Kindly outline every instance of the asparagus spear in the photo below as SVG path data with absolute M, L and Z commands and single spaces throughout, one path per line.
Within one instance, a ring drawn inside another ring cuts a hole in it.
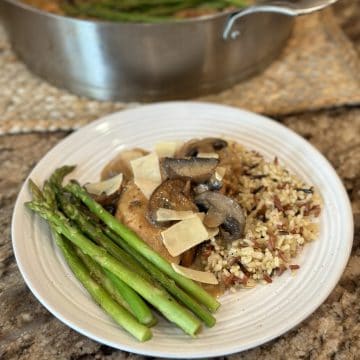
M 149 23 L 165 21 L 168 19 L 165 17 L 161 17 L 151 16 L 141 12 L 126 12 L 124 11 L 118 12 L 105 6 L 101 4 L 82 4 L 77 6 L 73 6 L 69 5 L 63 6 L 63 10 L 70 15 L 82 16 L 95 18 L 112 21 L 121 21 L 128 22 L 126 21 L 137 22 L 145 22 Z
M 50 177 L 49 181 L 51 185 L 60 186 L 61 186 L 62 183 L 65 176 L 72 172 L 76 167 L 77 166 L 69 165 L 65 165 L 55 170 Z
M 180 301 L 188 307 L 195 314 L 209 327 L 215 326 L 216 320 L 208 310 L 204 308 L 195 300 L 179 287 L 176 285 L 175 281 L 169 278 L 163 273 L 159 269 L 146 259 L 130 246 L 122 239 L 115 233 L 110 230 L 109 228 L 105 228 L 104 230 L 106 234 L 110 237 L 126 251 L 131 255 L 141 264 L 145 267 L 147 271 L 165 287 L 176 299 Z
M 112 0 L 108 0 L 102 3 L 114 11 L 125 11 L 129 12 L 131 11 L 142 12 L 148 15 L 155 16 L 169 17 L 173 15 L 178 11 L 196 7 L 198 5 L 203 3 L 203 0 L 157 0 L 153 1 L 149 0 L 131 1 L 124 1 L 120 2 Z
M 109 253 L 122 262 L 131 269 L 135 271 L 146 279 L 152 281 L 151 276 L 142 268 L 139 265 L 136 261 L 120 248 L 111 241 L 102 231 L 99 226 L 94 225 L 88 215 L 81 211 L 80 206 L 81 204 L 78 199 L 69 194 L 66 194 L 61 186 L 64 177 L 73 170 L 75 166 L 66 166 L 59 168 L 52 174 L 48 183 L 47 189 L 54 194 L 58 199 L 61 207 L 64 212 L 70 219 L 74 220 L 83 232 L 99 245 L 104 247 Z M 67 195 L 72 196 L 68 199 Z M 54 195 L 51 195 L 47 197 L 53 197 Z
M 173 16 L 176 16 L 177 12 L 182 10 L 191 9 L 195 10 L 203 8 L 222 10 L 230 6 L 241 8 L 247 4 L 244 0 L 220 0 L 216 1 L 202 0 L 126 0 L 122 1 L 106 0 L 101 0 L 89 1 L 85 2 L 73 0 L 71 2 L 67 0 L 62 2 L 61 6 L 66 15 L 89 17 L 113 21 L 123 21 L 146 22 L 151 23 L 171 20 Z
M 152 281 L 151 276 L 167 289 L 173 296 L 184 304 L 210 327 L 216 324 L 216 320 L 210 313 L 187 294 L 182 289 L 178 287 L 174 281 L 170 279 L 157 268 L 126 244 L 125 242 L 109 229 L 105 227 L 104 230 L 108 237 L 101 230 L 100 225 L 94 226 L 86 217 L 78 207 L 72 204 L 65 197 L 63 193 L 58 195 L 63 210 L 66 215 L 77 223 L 81 230 L 96 242 L 105 248 L 116 258 L 121 261 L 125 258 L 131 256 L 130 268 L 135 271 L 146 279 Z M 115 241 L 119 246 L 114 244 Z M 122 248 L 126 251 L 125 253 Z
M 93 260 L 87 255 L 83 253 L 80 249 L 76 248 L 76 253 L 84 263 L 88 270 L 95 280 L 103 286 L 116 301 L 130 311 L 137 319 L 141 323 L 147 326 L 152 326 L 156 324 L 157 320 L 153 315 L 150 309 L 138 294 L 121 280 L 108 271 L 102 269 L 100 265 Z
M 74 274 L 94 299 L 104 310 L 110 316 L 122 327 L 136 338 L 141 341 L 149 340 L 152 336 L 151 331 L 145 326 L 139 323 L 121 304 L 124 300 L 116 293 L 117 304 L 106 291 L 99 286 L 91 277 L 86 268 L 79 258 L 76 255 L 73 248 L 63 237 L 63 236 L 56 232 L 54 227 L 52 227 L 52 232 L 56 243 L 62 252 L 65 259 Z M 50 199 L 49 206 L 53 206 L 55 209 L 56 204 L 51 202 L 54 198 L 51 194 L 52 192 L 49 186 L 45 186 L 46 195 L 40 190 L 34 182 L 30 178 L 29 183 L 29 187 L 35 201 L 42 202 Z
M 106 250 L 96 245 L 86 238 L 78 228 L 69 224 L 69 221 L 58 211 L 52 209 L 45 205 L 34 202 L 27 202 L 26 206 L 37 213 L 51 224 L 55 228 L 57 232 L 62 234 L 105 269 L 111 272 L 126 283 L 157 309 L 170 321 L 175 323 L 185 332 L 194 337 L 201 328 L 201 323 L 189 311 L 179 304 L 164 290 L 156 287 L 144 279 L 136 273 L 130 270 L 112 256 L 106 252 Z
M 45 202 L 45 198 L 42 192 L 32 179 L 29 179 L 28 182 L 29 189 L 31 194 L 32 194 L 33 200 L 40 203 Z
M 144 324 L 148 326 L 154 326 L 157 322 L 157 320 L 147 305 L 137 293 L 131 288 L 111 272 L 105 269 L 104 271 L 106 275 L 114 285 L 117 289 L 121 289 L 123 297 L 126 299 L 139 321 Z M 136 298 L 133 293 L 138 296 Z
M 172 295 L 183 303 L 210 327 L 215 325 L 216 320 L 211 314 L 180 288 L 176 284 L 173 280 L 170 279 L 157 268 L 126 244 L 125 242 L 109 229 L 105 227 L 104 231 L 108 236 L 105 235 L 101 229 L 101 225 L 94 226 L 87 218 L 80 208 L 70 202 L 63 193 L 58 192 L 58 196 L 62 209 L 66 215 L 77 223 L 81 230 L 97 243 L 107 249 L 111 255 L 121 261 L 126 258 L 131 258 L 126 263 L 131 269 L 135 271 L 146 279 L 152 281 L 151 276 L 167 289 Z
M 125 308 L 129 311 L 134 315 L 136 315 L 132 311 L 129 305 L 118 290 L 115 287 L 108 277 L 106 277 L 103 270 L 100 265 L 94 261 L 87 255 L 82 252 L 79 248 L 75 247 L 75 251 L 77 255 L 85 265 L 88 271 L 95 281 L 101 285 L 111 296 L 114 300 Z
M 45 181 L 43 187 L 43 195 L 46 203 L 52 208 L 58 209 L 57 208 L 57 206 L 55 194 L 52 190 L 51 186 L 49 181 Z
M 76 255 L 71 245 L 59 234 L 55 231 L 55 239 L 58 246 L 61 250 L 66 261 L 74 274 L 90 294 L 92 297 L 103 309 L 107 313 L 122 327 L 140 341 L 144 341 L 149 340 L 152 336 L 151 330 L 144 325 L 139 323 L 128 311 L 114 300 L 112 298 L 107 291 L 106 291 L 93 280 L 85 266 Z
M 86 190 L 80 186 L 77 182 L 71 181 L 65 188 L 79 199 L 95 214 L 113 231 L 121 237 L 130 246 L 170 277 L 181 287 L 201 303 L 205 305 L 210 311 L 216 311 L 220 304 L 218 301 L 209 294 L 200 286 L 193 281 L 175 272 L 167 260 L 157 253 L 131 230 L 121 223 L 94 200 L 90 197 Z
M 72 203 L 70 199 L 62 192 L 58 190 L 57 195 L 61 208 L 67 217 L 75 222 L 79 227 L 81 231 L 91 238 L 94 242 L 103 247 L 113 256 L 131 269 L 136 272 L 147 280 L 151 282 L 153 281 L 150 275 L 131 257 L 121 248 L 112 242 L 102 231 L 99 225 L 95 226 L 89 219 L 80 209 L 78 205 Z

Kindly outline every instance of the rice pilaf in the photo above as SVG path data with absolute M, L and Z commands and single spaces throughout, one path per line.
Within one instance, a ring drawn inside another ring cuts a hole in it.
M 234 142 L 220 154 L 221 164 L 227 168 L 222 192 L 236 198 L 247 214 L 245 230 L 243 238 L 228 243 L 218 238 L 211 239 L 200 251 L 202 265 L 206 270 L 214 273 L 218 279 L 226 288 L 253 287 L 260 282 L 267 283 L 272 282 L 272 276 L 280 275 L 287 270 L 295 270 L 300 267 L 293 261 L 305 244 L 316 239 L 318 234 L 318 220 L 321 210 L 321 199 L 314 189 L 289 172 L 286 168 L 280 165 L 277 157 L 271 162 L 266 161 L 258 152 L 248 150 Z

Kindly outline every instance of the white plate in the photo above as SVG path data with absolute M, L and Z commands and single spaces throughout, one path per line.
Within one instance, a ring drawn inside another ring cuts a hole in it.
M 287 272 L 271 284 L 224 295 L 220 299 L 222 306 L 216 315 L 217 323 L 213 329 L 204 329 L 197 339 L 190 338 L 163 319 L 153 330 L 154 336 L 150 342 L 139 343 L 113 323 L 90 298 L 71 273 L 53 243 L 47 225 L 36 216 L 25 209 L 23 203 L 31 198 L 26 185 L 21 190 L 14 210 L 12 228 L 13 244 L 18 266 L 28 286 L 43 305 L 59 319 L 77 331 L 97 341 L 122 350 L 154 356 L 181 358 L 192 358 L 216 356 L 237 352 L 260 345 L 286 332 L 310 315 L 326 298 L 339 280 L 350 254 L 353 236 L 352 213 L 346 192 L 336 173 L 326 159 L 305 140 L 285 127 L 269 119 L 243 110 L 211 104 L 186 102 L 171 102 L 145 106 L 113 114 L 86 126 L 65 139 L 56 146 L 39 162 L 30 175 L 40 185 L 56 167 L 66 164 L 78 164 L 73 176 L 81 182 L 96 180 L 104 164 L 120 151 L 134 146 L 152 149 L 157 141 L 171 139 L 188 139 L 193 137 L 222 136 L 236 140 L 249 148 L 259 151 L 271 160 L 276 155 L 283 164 L 318 190 L 324 201 L 319 239 L 306 247 L 297 261 L 302 266 L 295 277 Z

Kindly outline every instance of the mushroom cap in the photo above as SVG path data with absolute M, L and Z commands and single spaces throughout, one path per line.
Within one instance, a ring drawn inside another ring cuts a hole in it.
M 227 147 L 228 143 L 224 140 L 219 138 L 208 137 L 210 138 L 198 139 L 194 139 L 187 142 L 176 152 L 176 157 L 179 158 L 196 156 L 200 152 L 204 153 L 208 153 L 215 152 Z
M 204 182 L 210 179 L 214 173 L 217 166 L 220 160 L 213 158 L 200 158 L 194 157 L 181 159 L 166 157 L 161 162 L 161 166 L 162 172 L 167 178 L 172 179 L 189 179 L 195 182 L 200 183 Z
M 170 262 L 179 263 L 180 257 L 172 257 L 167 250 L 163 243 L 161 233 L 162 229 L 149 222 L 148 217 L 148 201 L 140 189 L 136 185 L 131 179 L 124 187 L 121 193 L 115 216 L 119 220 L 125 225 L 135 232 L 139 236 L 151 247 Z
M 156 213 L 159 208 L 164 208 L 173 210 L 184 211 L 189 210 L 197 212 L 197 208 L 195 204 L 191 198 L 187 194 L 186 187 L 187 183 L 185 180 L 177 179 L 170 179 L 161 183 L 154 191 L 151 196 L 149 200 L 148 207 L 148 216 L 152 223 L 156 223 Z M 160 225 L 167 225 L 165 222 Z
M 245 215 L 244 211 L 240 205 L 236 200 L 215 191 L 205 191 L 195 197 L 195 203 L 201 208 L 206 208 L 207 213 L 204 219 L 204 224 L 209 227 L 214 227 L 221 226 L 224 238 L 228 240 L 235 240 L 241 238 L 243 235 L 245 227 Z

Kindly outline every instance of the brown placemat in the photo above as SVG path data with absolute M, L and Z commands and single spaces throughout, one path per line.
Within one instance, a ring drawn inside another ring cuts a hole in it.
M 352 45 L 337 24 L 330 9 L 322 12 L 297 19 L 293 34 L 285 49 L 277 60 L 261 74 L 230 89 L 218 94 L 200 98 L 204 100 L 233 105 L 269 115 L 280 115 L 343 105 L 360 104 L 360 62 Z M 0 134 L 36 131 L 52 131 L 60 129 L 75 129 L 104 114 L 133 106 L 134 104 L 100 102 L 76 96 L 52 86 L 30 73 L 22 63 L 17 60 L 10 47 L 3 30 L 0 28 Z

